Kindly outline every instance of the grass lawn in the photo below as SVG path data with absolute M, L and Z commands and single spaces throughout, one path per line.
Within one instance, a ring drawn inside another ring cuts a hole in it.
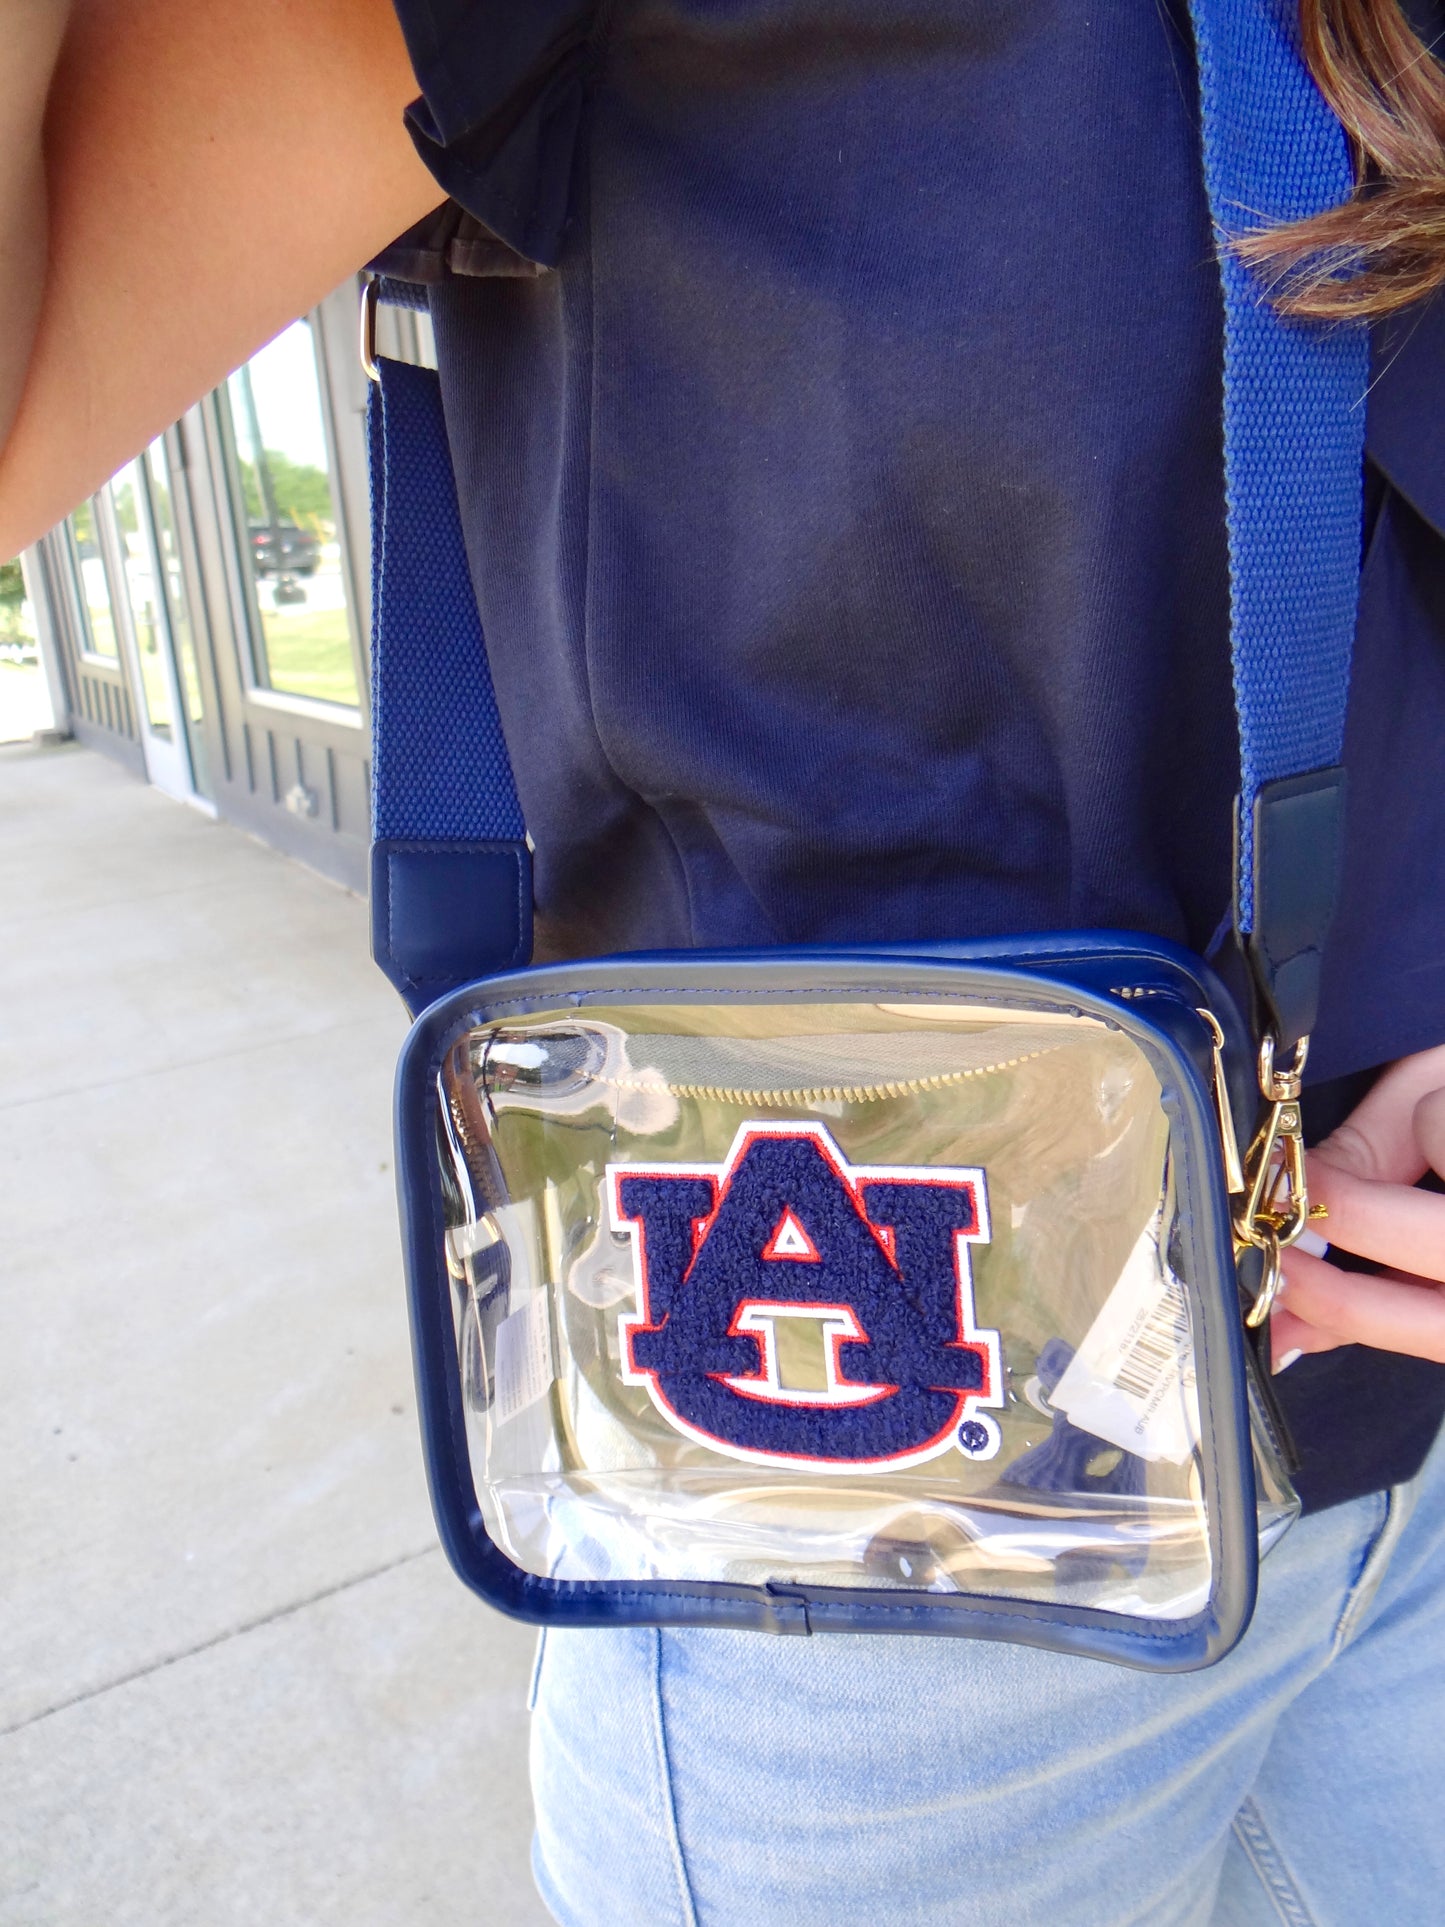
M 278 691 L 356 707 L 358 698 L 346 611 L 341 608 L 317 611 L 281 608 L 262 611 L 271 688 Z

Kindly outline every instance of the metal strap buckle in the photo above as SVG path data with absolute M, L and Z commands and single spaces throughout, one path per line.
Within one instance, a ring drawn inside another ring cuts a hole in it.
M 376 357 L 376 319 L 379 295 L 377 279 L 373 276 L 364 280 L 361 290 L 359 316 L 359 356 L 363 370 L 371 382 L 380 382 L 380 372 Z

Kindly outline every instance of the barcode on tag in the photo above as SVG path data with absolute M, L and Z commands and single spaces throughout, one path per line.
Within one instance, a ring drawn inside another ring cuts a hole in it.
M 1051 1396 L 1050 1403 L 1081 1429 L 1142 1458 L 1183 1463 L 1193 1452 L 1199 1436 L 1198 1398 L 1188 1306 L 1183 1287 L 1161 1258 L 1155 1225 L 1150 1225 L 1138 1240 L 1117 1281 Z
M 1180 1358 L 1192 1356 L 1188 1310 L 1182 1288 L 1171 1274 L 1164 1279 L 1163 1295 L 1116 1370 L 1115 1381 L 1119 1388 L 1142 1400 L 1148 1400 L 1164 1377 L 1178 1372 Z
M 493 1415 L 497 1424 L 504 1424 L 543 1398 L 553 1382 L 550 1324 L 546 1294 L 538 1291 L 523 1308 L 509 1315 L 496 1329 Z

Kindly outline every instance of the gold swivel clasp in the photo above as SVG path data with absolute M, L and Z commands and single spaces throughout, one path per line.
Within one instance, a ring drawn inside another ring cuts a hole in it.
M 1277 1039 L 1266 1034 L 1259 1048 L 1257 1085 L 1268 1110 L 1241 1161 L 1225 1072 L 1223 1031 L 1213 1013 L 1201 1008 L 1200 1014 L 1212 1033 L 1214 1060 L 1214 1092 L 1237 1253 L 1253 1247 L 1264 1254 L 1261 1284 L 1244 1322 L 1256 1329 L 1269 1317 L 1283 1281 L 1281 1254 L 1298 1239 L 1310 1216 L 1300 1100 L 1301 1086 L 1310 1040 L 1301 1039 L 1287 1068 L 1276 1065 Z
M 1255 1246 L 1265 1255 L 1260 1288 L 1245 1320 L 1251 1329 L 1263 1325 L 1274 1305 L 1283 1279 L 1281 1253 L 1295 1243 L 1309 1221 L 1309 1205 L 1300 1095 L 1310 1040 L 1301 1038 L 1289 1067 L 1281 1070 L 1275 1063 L 1276 1039 L 1267 1034 L 1260 1044 L 1258 1066 L 1260 1091 L 1268 1109 L 1244 1159 L 1245 1187 L 1234 1214 L 1235 1239 L 1240 1247 Z

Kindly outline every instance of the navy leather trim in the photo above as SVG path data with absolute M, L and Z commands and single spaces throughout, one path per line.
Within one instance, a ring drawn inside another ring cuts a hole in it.
M 718 1625 L 778 1632 L 910 1632 L 1007 1639 L 1159 1671 L 1190 1670 L 1221 1658 L 1241 1637 L 1253 1610 L 1257 1577 L 1254 1481 L 1233 1255 L 1209 1089 L 1207 1033 L 1193 1011 L 1212 972 L 1173 947 L 1126 935 L 1091 933 L 957 948 L 969 958 L 939 954 L 947 949 L 690 953 L 549 966 L 470 985 L 428 1009 L 412 1029 L 400 1061 L 396 1097 L 398 1176 L 417 1387 L 427 1473 L 440 1536 L 458 1576 L 495 1607 L 533 1623 Z M 1103 1017 L 1134 1038 L 1156 1068 L 1178 1150 L 1182 1203 L 1180 1232 L 1189 1254 L 1201 1365 L 1202 1473 L 1209 1515 L 1213 1586 L 1207 1607 L 1189 1619 L 1147 1622 L 1102 1611 L 985 1596 L 911 1598 L 892 1591 L 807 1586 L 559 1581 L 522 1572 L 488 1539 L 473 1488 L 447 1273 L 434 1107 L 440 1062 L 460 1030 L 494 1016 L 623 1000 L 714 1001 L 818 997 L 873 999 L 881 995 L 930 996 L 1065 1008 Z M 1238 1015 L 1222 991 L 1213 1006 L 1233 1038 L 1244 1034 Z
M 1245 949 L 1264 1016 L 1286 1051 L 1312 1030 L 1317 1016 L 1324 945 L 1336 911 L 1342 867 L 1346 779 L 1343 767 L 1333 767 L 1268 783 L 1260 788 L 1253 805 L 1253 899 L 1248 920 L 1237 919 L 1237 928 L 1248 928 Z
M 448 991 L 488 972 L 512 970 L 529 959 L 532 939 L 531 855 L 524 843 L 511 841 L 467 842 L 382 839 L 373 844 L 371 863 L 372 956 L 415 1013 Z

